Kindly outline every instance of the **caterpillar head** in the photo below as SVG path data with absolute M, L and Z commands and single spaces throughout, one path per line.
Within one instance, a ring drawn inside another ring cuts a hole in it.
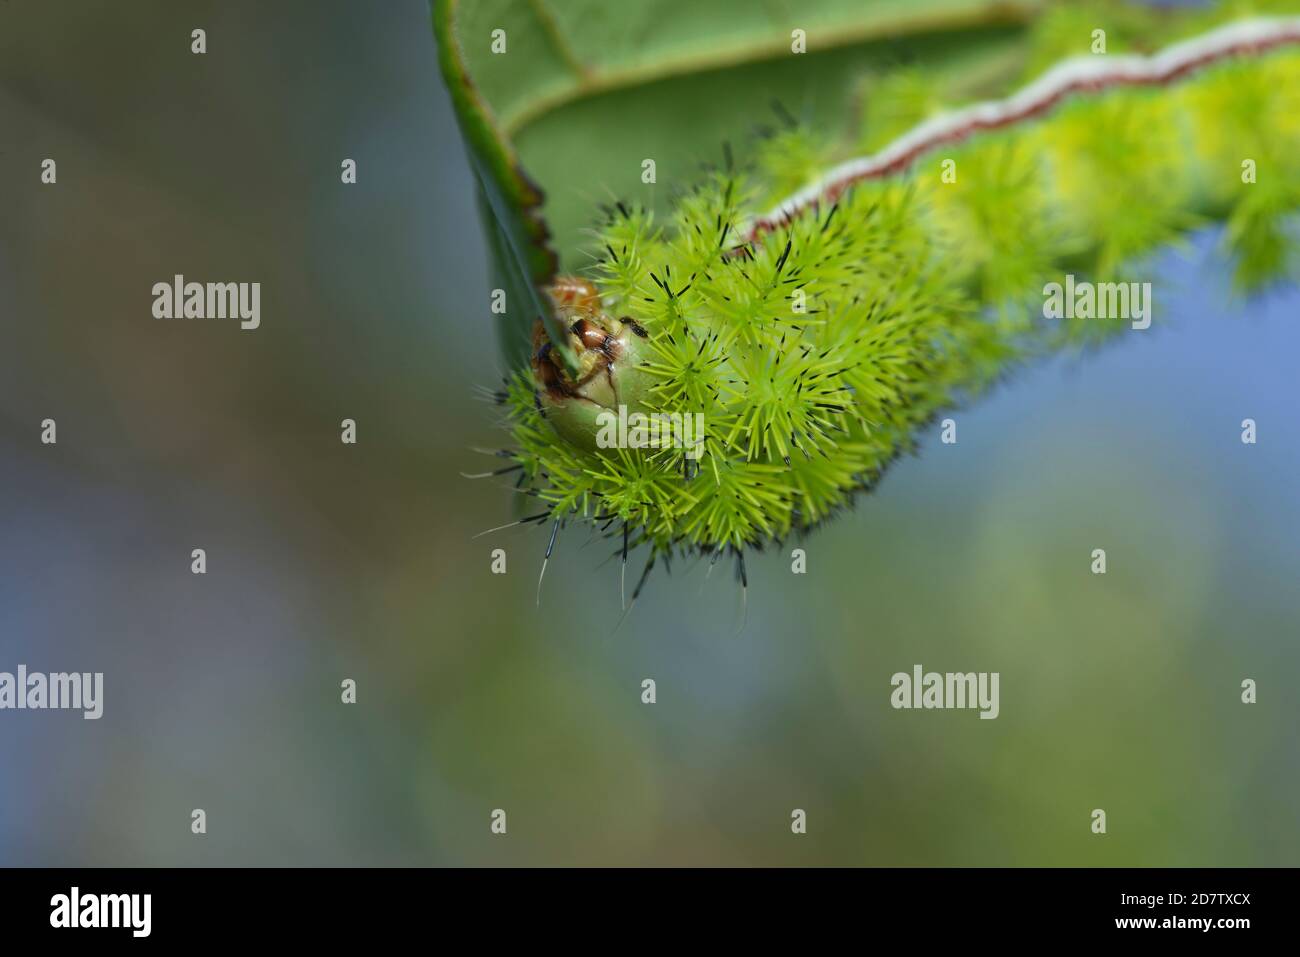
M 558 359 L 540 319 L 534 324 L 531 362 L 537 407 L 560 436 L 582 450 L 595 451 L 601 413 L 617 413 L 621 405 L 629 412 L 645 411 L 651 380 L 641 366 L 645 358 L 647 333 L 631 316 L 613 319 L 604 313 L 596 287 L 586 279 L 560 278 L 550 287 L 548 293 L 567 330 L 570 347 L 577 358 L 577 369 L 572 375 Z

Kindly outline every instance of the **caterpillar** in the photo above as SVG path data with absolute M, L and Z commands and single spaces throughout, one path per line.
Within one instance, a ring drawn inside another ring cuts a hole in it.
M 680 199 L 663 223 L 641 206 L 616 203 L 598 230 L 599 259 L 586 276 L 558 279 L 547 291 L 565 341 L 558 343 L 539 318 L 534 326 L 530 367 L 510 376 L 500 397 L 509 414 L 518 492 L 543 506 L 521 523 L 551 523 L 547 560 L 565 523 L 584 522 L 617 539 L 624 577 L 630 551 L 645 545 L 649 556 L 630 598 L 633 605 L 657 562 L 682 553 L 733 558 L 744 589 L 746 553 L 812 530 L 870 490 L 940 411 L 974 398 L 1011 368 L 1049 350 L 1101 341 L 1126 326 L 1083 319 L 1048 320 L 1036 291 L 1068 271 L 1108 282 L 1140 271 L 1140 258 L 1208 220 L 1223 220 L 1240 287 L 1249 291 L 1288 274 L 1293 236 L 1288 217 L 1300 204 L 1300 18 L 1267 18 L 1231 23 L 1153 55 L 1068 60 L 1006 100 L 982 103 L 929 118 L 873 154 L 839 164 L 790 196 L 777 196 L 768 170 L 779 167 L 785 136 L 757 144 L 749 167 L 716 169 Z M 695 446 L 683 446 L 672 432 L 610 443 L 612 420 L 699 415 L 705 426 Z M 557 345 L 576 362 L 556 361 Z

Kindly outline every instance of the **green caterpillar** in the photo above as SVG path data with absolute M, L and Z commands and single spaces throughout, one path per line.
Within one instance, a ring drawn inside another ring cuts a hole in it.
M 724 168 L 703 179 L 661 222 L 644 208 L 617 204 L 599 228 L 599 258 L 588 278 L 555 284 L 550 303 L 559 325 L 535 325 L 531 366 L 511 376 L 500 398 L 508 408 L 519 491 L 543 505 L 523 522 L 553 523 L 548 555 L 564 522 L 587 522 L 621 538 L 624 564 L 631 548 L 648 545 L 649 556 L 633 600 L 657 560 L 679 553 L 735 556 L 743 581 L 745 552 L 812 529 L 870 488 L 938 413 L 974 397 L 1015 364 L 1054 348 L 1098 342 L 1130 324 L 1086 318 L 1047 319 L 1042 290 L 1075 275 L 1097 283 L 1133 281 L 1143 257 L 1205 223 L 1222 220 L 1239 287 L 1249 291 L 1288 274 L 1293 239 L 1287 218 L 1300 204 L 1300 19 L 1270 19 L 1233 23 L 1153 57 L 1066 64 L 1007 101 L 932 119 L 898 139 L 870 126 L 862 138 L 886 144 L 873 156 L 816 176 L 801 162 L 814 153 L 805 131 L 791 128 L 758 144 L 745 169 Z M 684 421 L 703 422 L 693 435 L 682 435 Z M 809 184 L 784 199 L 792 181 Z

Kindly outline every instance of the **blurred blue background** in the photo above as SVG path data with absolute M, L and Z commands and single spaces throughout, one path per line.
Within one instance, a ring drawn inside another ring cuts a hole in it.
M 935 431 L 850 515 L 807 539 L 808 574 L 792 576 L 788 549 L 751 558 L 748 624 L 738 635 L 739 591 L 722 568 L 680 566 L 654 579 L 619 631 L 618 567 L 606 542 L 563 533 L 534 608 L 545 531 L 473 535 L 512 517 L 505 487 L 459 476 L 492 466 L 470 448 L 503 444 L 497 410 L 478 396 L 501 378 L 471 178 L 435 65 L 426 4 L 414 0 L 376 8 L 354 3 L 2 5 L 0 26 L 0 669 L 104 671 L 105 714 L 0 711 L 0 864 L 974 864 L 1291 865 L 1300 864 L 1297 537 L 1296 291 L 1234 302 L 1212 234 L 1162 258 L 1156 325 L 1102 349 L 1027 368 L 957 419 L 958 444 L 940 445 Z M 152 320 L 150 286 L 174 275 L 262 282 L 262 327 Z M 890 709 L 890 676 L 920 663 L 928 670 L 1001 672 L 1001 717 Z M 192 26 L 208 29 L 209 55 L 190 56 Z M 58 158 L 58 186 L 38 182 L 45 156 Z M 507 809 L 509 835 L 490 835 L 489 812 Z M 507 548 L 509 574 L 490 574 L 491 548 Z M 358 160 L 358 185 L 339 184 L 342 158 Z M 357 419 L 358 445 L 339 443 L 341 418 Z M 44 417 L 58 420 L 58 446 L 38 442 Z M 193 547 L 208 550 L 207 576 L 189 574 Z M 1107 549 L 1108 575 L 1090 574 L 1091 549 Z M 641 679 L 657 680 L 658 704 L 640 704 Z M 1091 809 L 1107 810 L 1108 834 L 1090 834 Z M 1240 703 L 1242 679 L 1259 681 L 1259 703 Z M 794 807 L 808 811 L 808 834 L 789 833 Z M 358 703 L 340 704 L 339 682 L 357 680 Z M 209 833 L 190 834 L 190 809 L 202 807 Z M 1258 445 L 1239 441 L 1245 417 L 1258 421 Z

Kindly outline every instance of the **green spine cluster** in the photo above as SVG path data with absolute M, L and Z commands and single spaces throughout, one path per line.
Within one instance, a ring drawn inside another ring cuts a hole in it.
M 871 486 L 935 415 L 969 399 L 1019 361 L 1050 349 L 1093 342 L 1128 325 L 1102 320 L 1044 320 L 1042 287 L 1068 273 L 1095 281 L 1140 279 L 1144 257 L 1202 225 L 1221 220 L 1240 288 L 1252 290 L 1289 272 L 1294 229 L 1287 216 L 1300 206 L 1300 53 L 1283 51 L 1209 68 L 1169 86 L 1074 97 L 1033 122 L 928 153 L 905 174 L 863 183 L 738 252 L 743 222 L 789 190 L 791 171 L 808 162 L 813 140 L 789 129 L 756 145 L 744 172 L 714 172 L 682 198 L 662 223 L 644 209 L 619 207 L 600 228 L 593 271 L 609 316 L 630 316 L 649 333 L 641 368 L 651 382 L 643 407 L 664 412 L 704 413 L 705 439 L 697 462 L 675 448 L 581 450 L 560 438 L 538 403 L 530 373 L 512 379 L 506 392 L 522 491 L 541 500 L 550 519 L 591 521 L 654 547 L 651 556 L 675 551 L 743 552 L 815 526 Z M 952 159 L 956 182 L 944 182 L 943 161 Z M 1254 164 L 1254 183 L 1244 175 L 1247 160 Z

